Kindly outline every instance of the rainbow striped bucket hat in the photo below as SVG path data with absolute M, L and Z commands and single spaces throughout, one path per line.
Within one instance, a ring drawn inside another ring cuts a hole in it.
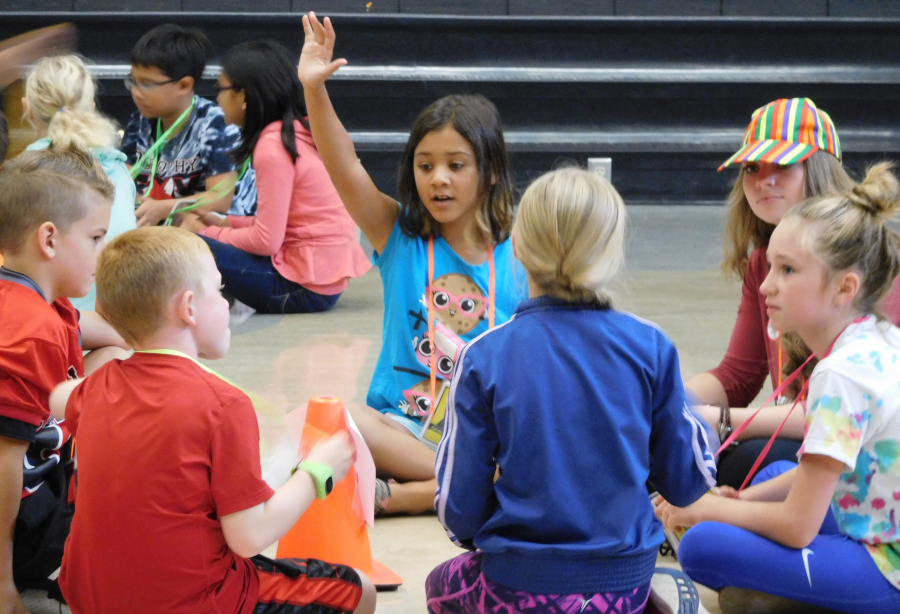
M 840 141 L 832 120 L 827 113 L 817 108 L 809 98 L 778 99 L 754 111 L 751 121 L 744 134 L 742 147 L 719 167 L 719 171 L 733 164 L 749 161 L 788 165 L 804 161 L 818 150 L 825 150 L 841 160 Z

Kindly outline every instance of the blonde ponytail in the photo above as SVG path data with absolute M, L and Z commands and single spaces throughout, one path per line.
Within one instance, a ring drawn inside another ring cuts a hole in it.
M 82 59 L 75 55 L 61 55 L 44 58 L 37 63 L 27 77 L 25 87 L 25 96 L 28 108 L 28 120 L 35 118 L 48 125 L 48 136 L 55 147 L 67 148 L 71 145 L 83 148 L 115 147 L 119 144 L 118 127 L 114 121 L 96 111 L 94 107 L 95 87 L 93 79 Z
M 624 262 L 625 206 L 620 196 L 610 183 L 595 173 L 576 168 L 567 168 L 549 172 L 538 179 L 524 192 L 513 229 L 518 257 L 534 282 L 547 294 L 572 302 L 598 302 L 609 307 L 608 287 Z

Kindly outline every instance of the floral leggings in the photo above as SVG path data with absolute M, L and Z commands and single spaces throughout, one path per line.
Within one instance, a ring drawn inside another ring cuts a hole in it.
M 514 590 L 498 584 L 486 578 L 481 570 L 483 552 L 469 552 L 441 564 L 430 573 L 426 581 L 427 609 L 432 614 L 467 614 L 471 613 L 524 614 L 638 614 L 644 611 L 650 592 L 649 584 L 629 591 L 609 593 L 554 595 L 550 594 L 538 594 Z

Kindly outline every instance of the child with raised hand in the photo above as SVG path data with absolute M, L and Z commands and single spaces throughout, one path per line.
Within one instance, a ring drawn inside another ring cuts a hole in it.
M 386 512 L 419 512 L 432 508 L 436 483 L 434 477 L 434 452 L 416 439 L 423 418 L 434 405 L 438 378 L 449 378 L 454 357 L 432 352 L 431 338 L 437 329 L 458 345 L 509 319 L 527 286 L 513 258 L 509 235 L 513 217 L 512 181 L 499 115 L 493 104 L 481 96 L 446 96 L 427 107 L 415 120 L 398 172 L 400 203 L 379 191 L 357 157 L 351 138 L 334 112 L 324 82 L 347 61 L 332 60 L 335 33 L 328 17 L 321 24 L 313 13 L 303 17 L 305 41 L 298 69 L 314 138 L 325 166 L 348 212 L 373 245 L 383 281 L 385 306 L 382 348 L 368 394 L 367 407 L 350 410 L 372 452 L 379 474 L 402 482 L 391 485 L 380 482 L 380 504 Z
M 737 494 L 729 488 L 719 496 L 709 495 L 684 510 L 662 502 L 656 510 L 668 527 L 691 526 L 680 543 L 679 561 L 692 578 L 715 589 L 738 587 L 849 613 L 894 613 L 900 611 L 900 541 L 896 519 L 900 511 L 900 388 L 900 331 L 875 310 L 900 270 L 900 237 L 888 224 L 900 211 L 899 185 L 888 163 L 872 166 L 863 182 L 842 196 L 813 198 L 789 210 L 772 234 L 766 255 L 771 268 L 761 287 L 772 327 L 782 332 L 795 331 L 819 360 L 809 381 L 804 441 L 798 453 L 800 463 L 785 472 Z M 722 591 L 720 601 L 735 591 Z
M 375 587 L 359 572 L 348 567 L 310 559 L 271 560 L 257 555 L 288 531 L 315 498 L 324 498 L 347 473 L 355 451 L 345 432 L 316 445 L 285 484 L 273 491 L 261 478 L 258 423 L 249 397 L 197 362 L 197 358 L 216 359 L 227 353 L 230 341 L 228 301 L 221 295 L 221 279 L 209 248 L 199 237 L 183 229 L 150 227 L 130 231 L 115 239 L 102 253 L 97 272 L 98 302 L 115 328 L 137 349 L 130 359 L 111 361 L 87 379 L 65 383 L 54 391 L 50 402 L 54 415 L 65 417 L 79 445 L 79 486 L 76 498 L 77 510 L 63 560 L 59 583 L 74 614 L 110 614 L 132 611 L 166 614 L 213 612 L 225 614 L 274 613 L 290 614 L 373 613 L 375 606 Z
M 222 59 L 218 99 L 228 124 L 241 127 L 241 143 L 233 154 L 240 169 L 256 168 L 257 208 L 254 216 L 187 216 L 181 227 L 199 232 L 209 244 L 223 278 L 225 292 L 261 313 L 302 313 L 326 311 L 334 306 L 351 279 L 363 275 L 372 267 L 357 240 L 357 229 L 340 199 L 319 156 L 308 128 L 302 90 L 293 62 L 285 48 L 271 41 L 257 41 L 235 46 Z
M 132 115 L 125 129 L 122 145 L 139 193 L 136 213 L 138 226 L 155 225 L 166 220 L 182 199 L 199 200 L 197 211 L 226 213 L 234 205 L 236 172 L 229 154 L 237 144 L 239 133 L 235 127 L 226 126 L 222 110 L 215 103 L 195 95 L 195 89 L 213 52 L 212 44 L 201 31 L 172 24 L 165 24 L 154 28 L 141 37 L 131 51 L 131 74 L 124 79 L 138 110 Z M 255 199 L 255 191 L 239 189 L 237 193 Z M 252 181 L 252 173 L 246 173 L 241 182 Z M 242 203 L 236 209 L 244 210 L 248 203 Z
M 643 610 L 663 533 L 647 496 L 646 483 L 686 504 L 695 501 L 715 483 L 715 466 L 700 424 L 687 410 L 676 349 L 655 325 L 613 309 L 607 289 L 624 261 L 625 206 L 615 189 L 597 174 L 574 168 L 550 172 L 535 181 L 523 195 L 512 234 L 515 253 L 528 272 L 529 299 L 519 305 L 513 319 L 467 344 L 453 373 L 445 431 L 437 453 L 438 493 L 436 503 L 439 518 L 456 544 L 474 551 L 449 560 L 432 571 L 425 585 L 430 613 L 483 611 L 636 613 Z M 512 356 L 528 356 L 527 361 L 508 360 Z
M 32 125 L 38 140 L 27 147 L 28 151 L 50 147 L 65 148 L 72 144 L 91 151 L 115 187 L 115 192 L 107 240 L 136 227 L 134 208 L 136 193 L 135 185 L 129 174 L 125 155 L 116 149 L 119 143 L 118 128 L 114 121 L 100 114 L 95 107 L 95 83 L 83 61 L 77 55 L 59 55 L 42 59 L 32 68 L 25 82 L 25 96 L 23 100 L 23 119 Z M 70 299 L 78 310 L 95 310 L 96 289 L 94 284 L 86 297 Z
M 101 316 L 91 311 L 78 312 L 66 297 L 84 296 L 91 289 L 95 267 L 109 223 L 114 188 L 99 164 L 83 149 L 28 151 L 5 163 L 0 174 L 0 247 L 6 262 L 0 270 L 0 613 L 26 613 L 17 590 L 47 591 L 51 597 L 59 596 L 57 577 L 72 516 L 68 487 L 73 468 L 72 441 L 65 423 L 50 416 L 49 395 L 57 384 L 86 374 L 82 350 L 108 346 L 126 347 L 124 341 Z

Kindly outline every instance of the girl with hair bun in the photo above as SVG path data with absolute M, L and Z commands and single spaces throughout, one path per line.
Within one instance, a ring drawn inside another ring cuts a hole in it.
M 27 147 L 28 150 L 38 150 L 50 147 L 64 149 L 72 145 L 91 151 L 115 186 L 115 192 L 107 240 L 136 227 L 134 208 L 136 190 L 125 163 L 126 156 L 115 148 L 119 145 L 118 127 L 114 121 L 98 112 L 95 106 L 95 85 L 91 75 L 81 58 L 76 55 L 58 55 L 44 58 L 36 63 L 25 81 L 25 96 L 22 100 L 23 108 L 23 119 L 33 127 L 38 140 Z M 97 289 L 93 284 L 90 292 L 84 298 L 72 298 L 71 302 L 77 309 L 94 311 Z
M 656 511 L 669 528 L 690 527 L 680 543 L 679 560 L 692 579 L 721 591 L 719 601 L 744 601 L 746 589 L 784 598 L 850 613 L 894 613 L 900 611 L 900 535 L 897 524 L 900 504 L 900 329 L 882 318 L 877 308 L 900 270 L 900 237 L 889 224 L 900 210 L 898 182 L 889 163 L 872 166 L 863 182 L 842 195 L 813 198 L 788 211 L 772 234 L 766 255 L 771 268 L 761 288 L 772 327 L 783 333 L 795 332 L 819 360 L 809 380 L 805 434 L 797 464 L 781 461 L 769 466 L 765 481 L 759 475 L 752 487 L 740 493 L 725 487 L 682 510 L 662 501 Z
M 439 486 L 435 505 L 440 520 L 456 544 L 473 551 L 439 565 L 426 580 L 428 612 L 638 613 L 644 609 L 664 529 L 654 516 L 645 485 L 648 478 L 659 491 L 688 505 L 714 485 L 715 466 L 702 428 L 687 410 L 675 347 L 653 324 L 614 310 L 607 290 L 622 264 L 626 216 L 623 200 L 609 182 L 592 172 L 570 168 L 551 172 L 536 180 L 525 192 L 512 230 L 513 251 L 528 272 L 529 299 L 519 305 L 512 319 L 472 340 L 461 353 L 451 378 L 449 404 L 436 464 Z

